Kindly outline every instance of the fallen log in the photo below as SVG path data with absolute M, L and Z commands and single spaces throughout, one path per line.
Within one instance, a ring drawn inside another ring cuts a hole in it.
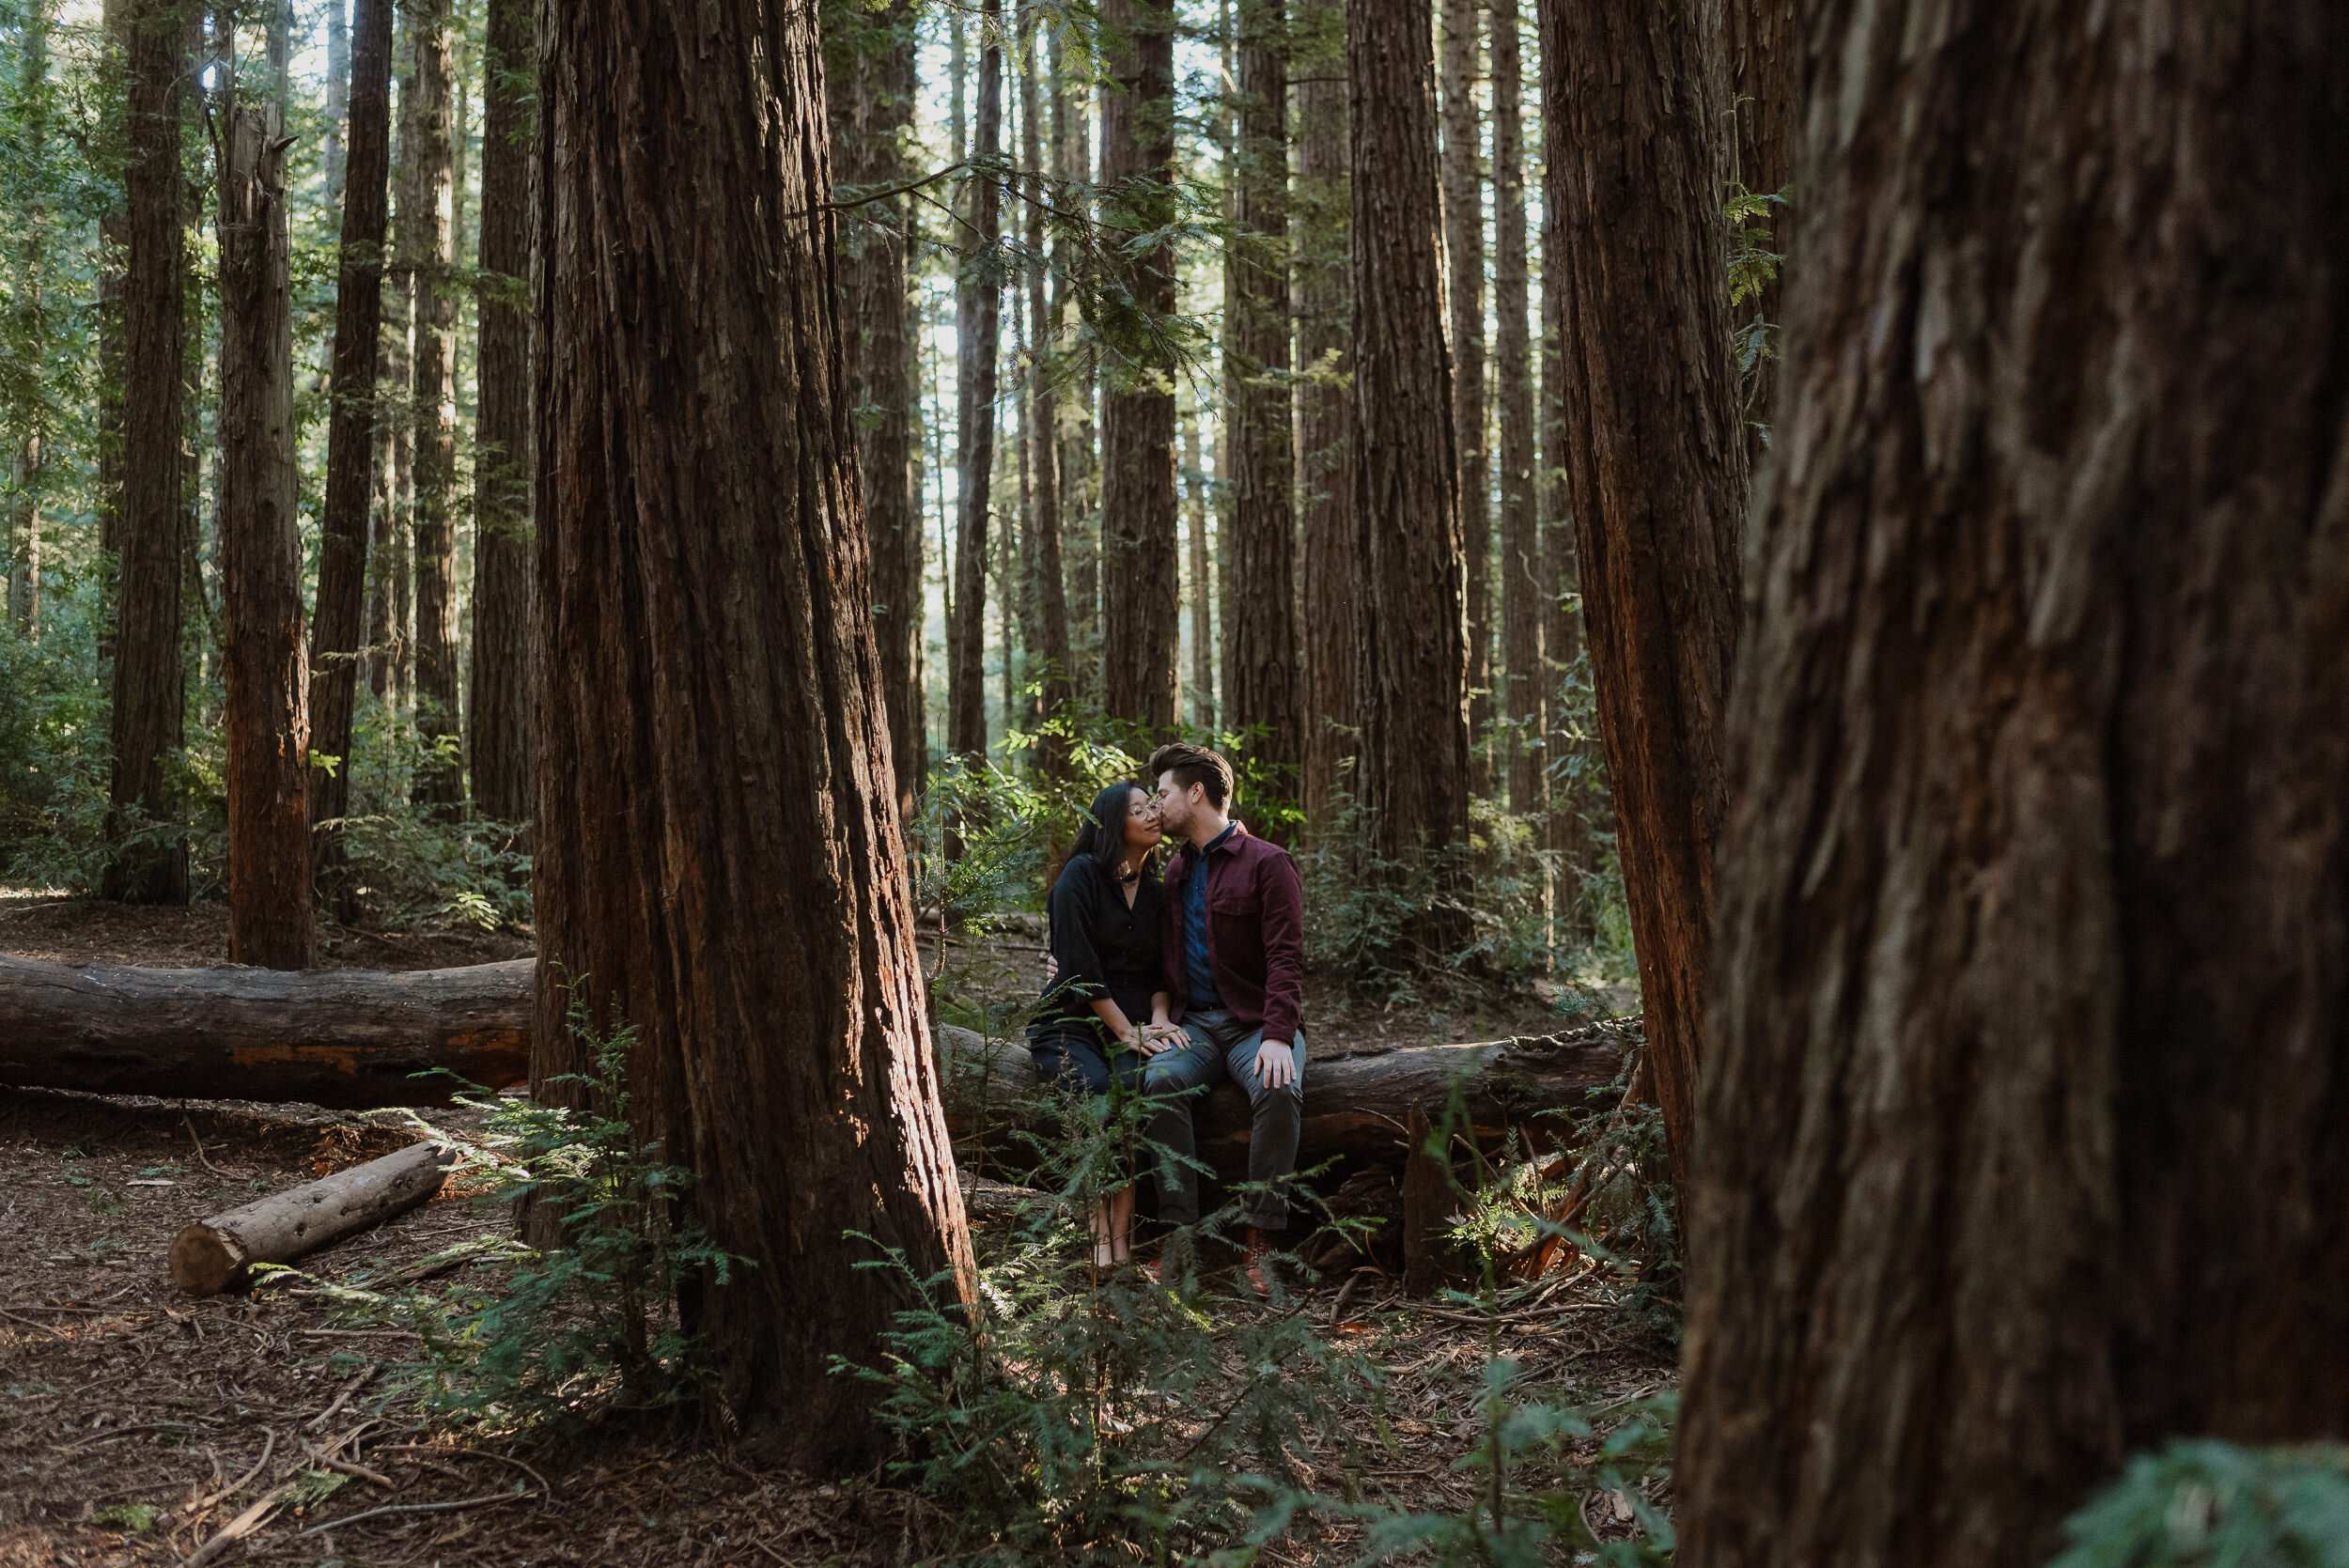
M 1406 1126 L 1414 1108 L 1440 1123 L 1456 1081 L 1469 1128 L 1488 1147 L 1513 1129 L 1525 1129 L 1553 1143 L 1557 1135 L 1544 1136 L 1546 1112 L 1586 1110 L 1589 1093 L 1613 1081 L 1641 1035 L 1638 1018 L 1615 1019 L 1550 1036 L 1406 1048 L 1326 1060 L 1308 1059 L 1299 1161 L 1308 1167 L 1340 1155 L 1400 1158 L 1406 1148 Z M 946 1025 L 939 1030 L 950 1125 L 958 1135 L 1022 1122 L 1033 1109 L 1036 1081 L 1024 1041 L 985 1038 L 971 1031 Z M 1201 1099 L 1194 1112 L 1199 1157 L 1227 1172 L 1244 1169 L 1252 1116 L 1242 1091 L 1225 1081 Z
M 247 1281 L 254 1265 L 287 1263 L 428 1201 L 440 1189 L 455 1153 L 428 1141 L 184 1227 L 171 1241 L 166 1264 L 174 1284 L 194 1295 L 212 1295 Z
M 233 969 L 169 970 L 0 958 L 0 1084 L 101 1093 L 308 1103 L 345 1110 L 447 1103 L 452 1080 L 412 1076 L 444 1067 L 471 1082 L 495 1089 L 527 1081 L 535 964 L 530 960 L 409 972 Z

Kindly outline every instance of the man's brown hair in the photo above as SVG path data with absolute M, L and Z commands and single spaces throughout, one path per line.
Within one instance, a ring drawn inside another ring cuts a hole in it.
M 1193 783 L 1204 785 L 1207 800 L 1217 808 L 1223 809 L 1232 795 L 1234 773 L 1229 762 L 1214 750 L 1179 740 L 1159 746 L 1152 754 L 1147 765 L 1147 775 L 1154 781 L 1172 771 L 1177 789 L 1188 789 Z

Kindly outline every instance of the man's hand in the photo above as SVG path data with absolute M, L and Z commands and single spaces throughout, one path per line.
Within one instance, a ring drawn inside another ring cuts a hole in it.
M 1256 1059 L 1256 1073 L 1260 1084 L 1268 1090 L 1284 1088 L 1298 1082 L 1298 1073 L 1289 1042 L 1267 1039 L 1261 1044 Z

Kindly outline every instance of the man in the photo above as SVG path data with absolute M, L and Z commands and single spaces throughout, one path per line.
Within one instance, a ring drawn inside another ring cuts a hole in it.
M 1305 1043 L 1300 1031 L 1303 985 L 1302 882 L 1288 852 L 1252 835 L 1227 814 L 1234 775 L 1227 760 L 1207 748 L 1178 742 L 1159 747 L 1147 765 L 1161 830 L 1188 846 L 1171 862 L 1162 888 L 1163 955 L 1173 1021 L 1183 1029 L 1181 1042 L 1149 1059 L 1144 1080 L 1147 1093 L 1181 1095 L 1178 1112 L 1160 1118 L 1159 1139 L 1186 1157 L 1195 1151 L 1189 1092 L 1228 1076 L 1247 1092 L 1254 1110 L 1250 1153 L 1246 1277 L 1258 1293 L 1269 1292 L 1264 1258 L 1289 1222 L 1283 1188 L 1293 1172 L 1299 1142 Z M 1197 1220 L 1197 1174 L 1185 1165 L 1177 1189 L 1161 1192 L 1161 1218 L 1181 1224 Z

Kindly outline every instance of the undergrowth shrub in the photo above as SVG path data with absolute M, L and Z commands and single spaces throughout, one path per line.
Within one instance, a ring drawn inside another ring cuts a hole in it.
M 420 1272 L 453 1264 L 463 1271 L 439 1295 L 409 1285 L 326 1287 L 345 1313 L 416 1331 L 425 1354 L 404 1373 L 428 1412 L 501 1428 L 578 1427 L 614 1414 L 677 1405 L 698 1395 L 710 1376 L 702 1341 L 684 1330 L 675 1307 L 679 1281 L 707 1275 L 722 1284 L 742 1262 L 711 1244 L 692 1212 L 690 1171 L 664 1160 L 659 1142 L 643 1141 L 631 1126 L 626 1068 L 635 1040 L 632 1026 L 599 1034 L 575 1000 L 570 1026 L 589 1050 L 589 1069 L 552 1079 L 580 1089 L 585 1108 L 568 1110 L 473 1089 L 459 1102 L 483 1112 L 483 1130 L 454 1141 L 465 1152 L 465 1169 L 485 1184 L 473 1202 L 485 1206 L 535 1204 L 560 1236 L 543 1249 L 511 1236 L 485 1237 L 423 1262 Z
M 1126 1094 L 1063 1103 L 1056 1137 L 1031 1137 L 1036 1180 L 1051 1194 L 985 1254 L 973 1311 L 947 1304 L 944 1280 L 906 1281 L 921 1298 L 885 1337 L 890 1355 L 881 1366 L 839 1365 L 838 1371 L 874 1384 L 879 1416 L 903 1445 L 891 1468 L 936 1501 L 951 1533 L 949 1561 L 1197 1561 L 1237 1544 L 1250 1526 L 1253 1501 L 1268 1485 L 1306 1483 L 1306 1435 L 1332 1431 L 1343 1393 L 1376 1389 L 1376 1370 L 1324 1342 L 1283 1281 L 1268 1306 L 1239 1305 L 1203 1289 L 1199 1249 L 1237 1230 L 1237 1205 L 1166 1237 L 1164 1284 L 1131 1266 L 1095 1266 L 1085 1215 L 1139 1167 L 1173 1157 L 1143 1137 L 1147 1103 Z M 892 1253 L 869 1265 L 904 1271 L 904 1259 Z
M 2341 1568 L 2349 1563 L 2349 1447 L 2335 1444 L 2252 1449 L 2215 1440 L 2176 1441 L 2160 1452 L 2133 1458 L 2120 1480 L 2075 1514 L 2064 1528 L 2071 1544 L 2051 1568 Z

